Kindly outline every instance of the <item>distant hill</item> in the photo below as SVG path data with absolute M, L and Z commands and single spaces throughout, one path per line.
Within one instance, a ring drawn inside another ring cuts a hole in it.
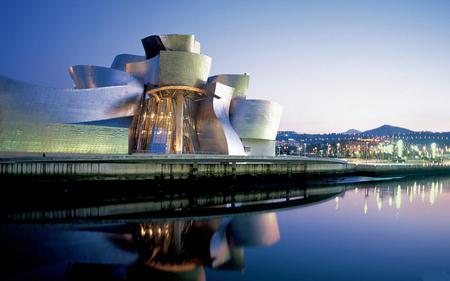
M 407 129 L 399 127 L 397 127 L 389 125 L 384 125 L 377 128 L 370 130 L 362 132 L 361 134 L 366 135 L 385 136 L 403 134 L 407 134 L 414 133 L 414 131 Z
M 336 140 L 340 138 L 347 139 L 378 136 L 391 137 L 403 137 L 403 134 L 408 135 L 415 135 L 414 141 L 418 143 L 439 142 L 441 143 L 450 144 L 450 132 L 441 132 L 419 131 L 414 131 L 404 128 L 388 125 L 383 125 L 383 126 L 370 130 L 359 132 L 358 130 L 352 129 L 344 133 L 313 134 L 299 133 L 292 131 L 278 131 L 276 139 L 280 141 L 316 142 L 326 142 L 332 140 Z
M 361 132 L 361 131 L 354 129 L 350 129 L 345 132 L 341 134 L 347 135 L 349 135 L 360 134 Z

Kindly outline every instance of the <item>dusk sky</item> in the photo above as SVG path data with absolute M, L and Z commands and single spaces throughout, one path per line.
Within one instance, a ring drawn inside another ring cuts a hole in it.
M 250 72 L 251 78 L 248 97 L 276 101 L 284 107 L 281 129 L 310 133 L 342 132 L 351 128 L 365 130 L 388 124 L 419 130 L 450 131 L 450 1 L 423 0 L 353 1 L 174 1 L 20 1 L 16 0 L 3 2 L 0 9 L 0 74 L 15 79 L 52 87 L 71 87 L 72 83 L 67 70 L 69 65 L 84 64 L 110 66 L 115 56 L 121 53 L 144 55 L 140 39 L 152 34 L 195 34 L 202 45 L 202 53 L 213 57 L 211 74 Z

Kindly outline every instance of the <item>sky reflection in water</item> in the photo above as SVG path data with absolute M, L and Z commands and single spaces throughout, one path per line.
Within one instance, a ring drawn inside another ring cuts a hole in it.
M 254 249 L 246 253 L 247 268 L 245 275 L 235 275 L 231 277 L 240 280 L 398 280 L 450 280 L 450 186 L 449 179 L 392 182 L 351 189 L 329 201 L 305 208 L 277 212 L 280 229 L 281 239 L 279 243 L 270 248 Z M 214 272 L 210 272 L 214 280 L 225 280 L 231 276 L 224 277 Z
M 113 227 L 97 224 L 86 226 L 73 224 L 69 226 L 16 224 L 1 226 L 3 245 L 6 241 L 6 252 L 13 253 L 16 257 L 3 253 L 3 257 L 22 262 L 20 266 L 12 267 L 14 273 L 10 277 L 23 278 L 41 276 L 46 280 L 70 276 L 75 280 L 85 278 L 95 272 L 101 280 L 107 277 L 135 279 L 208 280 L 442 280 L 450 280 L 450 178 L 429 178 L 418 180 L 409 180 L 353 185 L 343 192 L 327 200 L 282 210 L 208 218 L 198 218 L 150 220 Z

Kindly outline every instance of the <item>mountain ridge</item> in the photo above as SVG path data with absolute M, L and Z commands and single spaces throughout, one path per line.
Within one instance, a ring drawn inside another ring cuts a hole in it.
M 373 136 L 389 136 L 403 134 L 417 134 L 422 133 L 429 134 L 450 135 L 450 131 L 444 131 L 436 132 L 427 130 L 421 131 L 415 131 L 405 128 L 386 124 L 376 128 L 364 131 L 360 131 L 355 129 L 350 129 L 345 132 L 337 133 L 304 133 L 292 131 L 279 131 L 278 134 L 283 135 L 296 135 L 313 136 L 336 135 L 352 135 L 356 136 L 360 135 Z
M 381 136 L 392 135 L 405 134 L 416 133 L 415 131 L 408 129 L 400 127 L 385 124 L 379 127 L 369 130 L 361 132 L 360 134 Z
M 360 131 L 355 129 L 350 129 L 345 132 L 341 134 L 350 135 L 359 134 L 363 132 Z

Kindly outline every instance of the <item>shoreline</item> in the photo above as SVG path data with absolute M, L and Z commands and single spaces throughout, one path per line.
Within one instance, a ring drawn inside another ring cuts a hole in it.
M 310 178 L 322 178 L 342 176 L 398 176 L 440 174 L 450 174 L 450 163 L 378 163 L 349 161 L 335 158 L 319 158 L 292 156 L 259 157 L 253 156 L 203 155 L 166 155 L 144 154 L 122 155 L 79 155 L 51 154 L 44 157 L 40 155 L 0 155 L 0 178 L 5 179 L 35 181 L 61 181 L 65 182 L 92 181 L 139 181 L 143 180 L 163 184 L 189 181 L 200 182 L 228 181 L 233 182 L 253 180 L 278 180 Z

